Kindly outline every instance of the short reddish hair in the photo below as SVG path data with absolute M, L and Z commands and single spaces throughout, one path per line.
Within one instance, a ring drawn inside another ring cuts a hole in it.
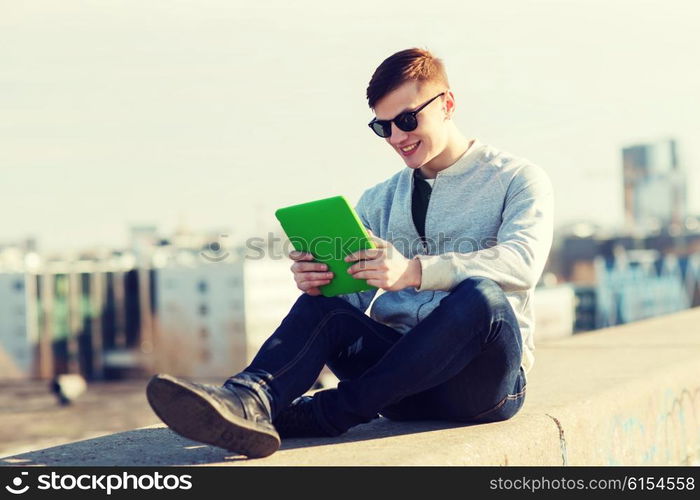
M 439 83 L 449 88 L 448 78 L 442 60 L 436 57 L 428 50 L 416 48 L 411 48 L 395 53 L 383 61 L 376 69 L 367 88 L 367 98 L 369 107 L 373 109 L 378 101 L 388 94 L 408 81 L 418 81 L 420 85 L 425 82 L 434 82 Z

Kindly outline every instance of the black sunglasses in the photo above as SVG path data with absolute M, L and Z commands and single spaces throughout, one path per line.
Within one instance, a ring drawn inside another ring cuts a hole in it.
M 408 132 L 415 130 L 418 125 L 418 121 L 416 115 L 424 108 L 437 98 L 445 94 L 443 91 L 413 111 L 401 113 L 391 120 L 383 120 L 373 119 L 368 125 L 377 135 L 383 138 L 387 138 L 391 136 L 391 122 L 395 123 L 398 128 L 403 131 Z

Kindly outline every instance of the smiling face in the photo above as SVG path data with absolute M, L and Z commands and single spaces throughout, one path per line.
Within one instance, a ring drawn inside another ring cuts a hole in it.
M 398 128 L 395 123 L 391 123 L 391 136 L 384 140 L 399 154 L 409 168 L 415 169 L 425 166 L 429 168 L 431 162 L 440 156 L 446 148 L 449 140 L 449 121 L 454 104 L 454 100 L 451 92 L 447 91 L 444 96 L 437 98 L 420 111 L 417 115 L 418 126 L 415 130 L 407 132 Z M 377 120 L 389 120 L 406 111 L 413 111 L 437 95 L 447 90 L 444 86 L 428 82 L 421 84 L 415 80 L 406 82 L 379 100 L 374 109 Z

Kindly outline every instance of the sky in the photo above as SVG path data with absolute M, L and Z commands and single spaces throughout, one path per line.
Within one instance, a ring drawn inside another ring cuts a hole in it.
M 629 1 L 615 0 L 384 2 L 362 0 L 344 3 L 222 0 L 0 1 L 0 245 L 34 235 L 43 249 L 72 250 L 86 247 L 127 245 L 129 225 L 154 224 L 166 235 L 183 224 L 194 230 L 221 228 L 237 240 L 278 229 L 275 208 L 341 194 L 354 203 L 363 191 L 405 168 L 403 160 L 365 125 L 373 116 L 364 94 L 373 70 L 390 54 L 409 47 L 426 47 L 444 60 L 457 104 L 455 120 L 462 133 L 539 164 L 550 174 L 555 190 L 555 224 L 586 220 L 611 228 L 623 222 L 621 148 L 634 143 L 675 138 L 687 173 L 689 210 L 700 214 L 700 33 L 695 24 L 700 15 L 700 4 L 692 1 Z

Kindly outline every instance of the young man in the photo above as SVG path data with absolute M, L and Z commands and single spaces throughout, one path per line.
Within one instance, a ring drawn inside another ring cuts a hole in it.
M 310 254 L 291 253 L 293 277 L 302 293 L 291 310 L 245 370 L 229 378 L 221 387 L 197 384 L 166 375 L 154 376 L 146 392 L 154 411 L 172 429 L 186 437 L 253 457 L 267 456 L 278 449 L 281 437 L 338 435 L 381 414 L 391 420 L 436 419 L 465 422 L 489 422 L 509 419 L 519 411 L 525 400 L 526 375 L 533 365 L 533 294 L 552 244 L 553 190 L 548 176 L 542 168 L 463 135 L 452 120 L 457 106 L 441 61 L 425 50 L 409 49 L 390 56 L 376 70 L 367 89 L 368 104 L 376 114 L 369 127 L 400 155 L 406 168 L 364 192 L 356 207 L 360 219 L 369 230 L 378 248 L 349 255 L 350 274 L 379 288 L 333 298 L 321 296 L 319 288 L 333 278 Z M 303 397 L 325 364 L 341 379 L 337 387 Z M 370 317 L 364 313 L 374 298 Z

